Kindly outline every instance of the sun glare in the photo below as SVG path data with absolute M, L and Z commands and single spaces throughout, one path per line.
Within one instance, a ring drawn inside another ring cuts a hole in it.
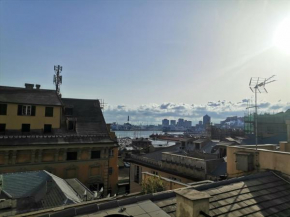
M 288 17 L 282 21 L 277 28 L 274 34 L 273 41 L 274 45 L 280 49 L 288 54 L 290 54 L 290 17 Z

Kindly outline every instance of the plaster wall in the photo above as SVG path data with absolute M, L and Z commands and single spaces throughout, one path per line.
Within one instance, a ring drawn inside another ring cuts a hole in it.
M 17 147 L 6 148 L 0 151 L 0 173 L 6 173 L 26 171 L 46 170 L 63 179 L 70 178 L 78 178 L 81 182 L 89 187 L 92 184 L 99 183 L 103 183 L 105 192 L 110 188 L 113 194 L 117 193 L 118 171 L 117 165 L 118 153 L 117 147 L 111 147 L 115 150 L 113 156 L 108 156 L 109 152 L 109 148 L 84 148 L 68 147 L 64 149 L 60 147 L 40 149 L 39 148 L 26 146 L 21 148 Z M 76 160 L 66 160 L 66 151 L 76 150 L 78 152 L 78 156 Z M 90 153 L 92 149 L 97 149 L 101 151 L 101 158 L 97 159 L 90 159 L 91 154 Z M 109 167 L 112 167 L 112 174 L 108 176 L 108 171 Z
M 152 168 L 148 167 L 138 164 L 134 163 L 131 163 L 130 170 L 130 193 L 141 192 L 142 189 L 141 184 L 141 180 L 140 178 L 140 183 L 136 183 L 134 180 L 134 170 L 135 166 L 139 166 L 139 169 L 140 173 L 145 172 L 152 173 L 152 174 L 157 172 L 158 173 L 157 175 L 162 177 L 170 179 L 174 178 L 178 181 L 184 183 L 188 183 L 196 181 L 197 180 L 189 179 L 185 178 L 168 173 L 161 171 L 155 168 Z M 142 179 L 142 176 L 141 177 Z
M 6 130 L 21 130 L 22 128 L 22 124 L 30 124 L 30 128 L 31 130 L 42 129 L 44 128 L 44 124 L 51 124 L 53 129 L 54 128 L 60 128 L 61 112 L 61 107 L 55 106 L 46 106 L 36 105 L 36 109 L 35 116 L 18 116 L 18 104 L 7 104 L 7 115 L 0 115 L 0 123 L 2 124 L 6 124 Z M 53 107 L 53 117 L 45 117 L 45 107 Z
M 258 149 L 258 154 L 256 155 L 254 149 L 250 149 L 241 147 L 234 146 L 230 146 L 228 147 L 227 148 L 227 172 L 229 176 L 229 177 L 233 177 L 245 175 L 249 173 L 249 172 L 245 172 L 237 170 L 236 167 L 236 157 L 235 153 L 238 152 L 250 152 L 254 153 L 254 162 L 258 161 L 259 165 L 258 169 L 261 170 L 265 170 L 267 169 L 272 170 L 276 170 L 286 174 L 290 175 L 290 167 L 286 165 L 290 165 L 290 153 L 288 152 L 274 151 L 262 149 Z M 250 171 L 250 174 L 251 173 L 257 171 L 257 167 L 255 171 Z

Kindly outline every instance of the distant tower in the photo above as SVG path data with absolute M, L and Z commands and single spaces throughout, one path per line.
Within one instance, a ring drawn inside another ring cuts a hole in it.
M 55 76 L 54 74 L 53 81 L 54 85 L 55 83 L 56 89 L 57 94 L 61 96 L 60 91 L 60 86 L 62 83 L 62 76 L 60 76 L 60 74 L 62 70 L 62 66 L 59 65 L 55 66 L 54 65 Z
M 129 124 L 129 115 L 127 120 L 128 122 Z
M 210 125 L 211 119 L 211 117 L 206 114 L 207 115 L 203 116 L 203 126 L 206 127 L 209 123 Z

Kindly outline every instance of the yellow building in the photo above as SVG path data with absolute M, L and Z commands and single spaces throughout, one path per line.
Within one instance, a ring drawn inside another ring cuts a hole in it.
M 61 98 L 57 95 L 55 90 L 45 90 L 41 89 L 39 84 L 35 90 L 31 84 L 26 84 L 25 88 L 4 87 L 0 85 L 0 173 L 39 170 L 46 170 L 62 178 L 77 178 L 92 190 L 97 190 L 104 189 L 104 194 L 117 192 L 118 172 L 117 164 L 118 154 L 117 142 L 107 127 L 101 109 L 99 101 L 97 100 L 73 99 Z

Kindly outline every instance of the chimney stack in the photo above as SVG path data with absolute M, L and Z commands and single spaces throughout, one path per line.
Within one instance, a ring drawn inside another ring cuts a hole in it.
M 38 89 L 39 90 L 41 86 L 42 85 L 36 84 L 36 89 Z
M 34 84 L 25 83 L 25 88 L 28 89 L 33 89 L 34 88 Z
M 211 197 L 209 194 L 195 190 L 187 188 L 183 188 L 183 189 L 175 191 L 176 195 L 176 203 L 177 201 L 176 208 L 176 217 L 186 217 L 184 216 L 191 217 L 197 217 L 204 216 L 200 214 L 203 213 L 209 214 L 209 198 Z

